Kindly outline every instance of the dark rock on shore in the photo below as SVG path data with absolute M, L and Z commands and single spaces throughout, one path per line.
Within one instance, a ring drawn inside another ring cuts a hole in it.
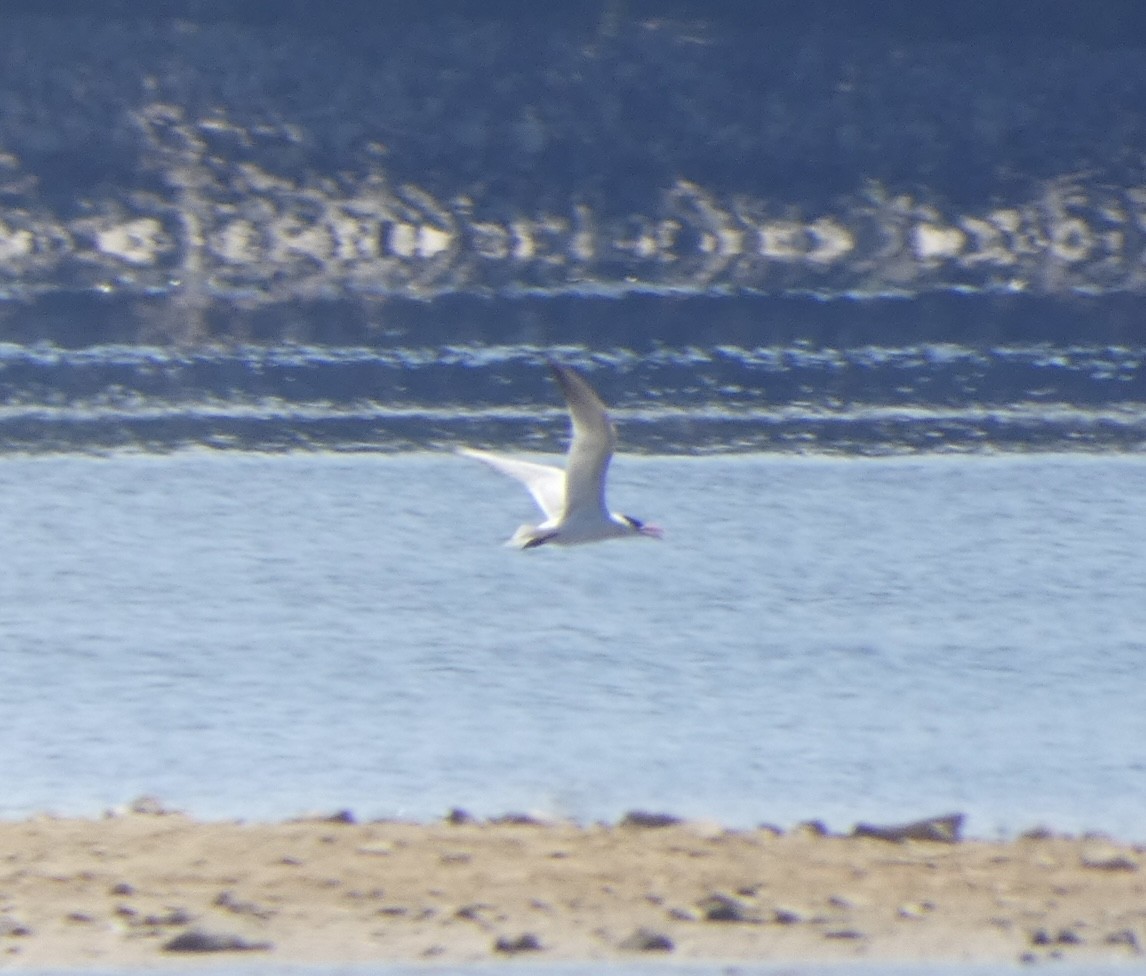
M 755 920 L 741 901 L 728 895 L 715 893 L 700 901 L 698 905 L 704 919 L 711 922 L 747 922 Z
M 625 827 L 648 828 L 659 828 L 677 825 L 683 822 L 681 818 L 670 814 L 634 810 L 625 814 L 619 822 L 618 826 Z
M 175 936 L 162 946 L 165 952 L 200 953 L 239 951 L 270 951 L 274 946 L 269 942 L 256 942 L 234 934 L 214 932 L 197 929 L 190 929 Z
M 674 950 L 675 946 L 671 938 L 664 934 L 644 927 L 636 930 L 618 943 L 618 948 L 624 951 L 643 952 L 670 952 Z
M 856 837 L 868 837 L 897 843 L 911 840 L 947 843 L 956 843 L 960 841 L 964 818 L 964 814 L 950 814 L 897 825 L 876 825 L 864 823 L 857 824 L 851 834 Z
M 537 936 L 531 933 L 524 933 L 515 937 L 501 936 L 495 941 L 494 951 L 505 954 L 513 955 L 518 953 L 540 951 L 543 947 Z

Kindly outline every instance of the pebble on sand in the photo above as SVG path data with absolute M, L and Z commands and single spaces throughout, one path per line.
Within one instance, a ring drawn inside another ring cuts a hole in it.
M 513 954 L 524 952 L 540 951 L 543 947 L 536 935 L 529 933 L 524 933 L 514 938 L 503 936 L 499 937 L 494 943 L 494 951 L 507 954 Z
M 859 823 L 853 828 L 852 835 L 856 837 L 867 837 L 899 843 L 910 840 L 949 843 L 958 843 L 961 839 L 964 814 L 956 813 L 894 825 L 878 825 Z
M 1095 870 L 1116 872 L 1120 871 L 1133 872 L 1139 870 L 1139 864 L 1128 856 L 1116 850 L 1097 849 L 1084 852 L 1081 857 L 1081 863 L 1084 868 Z
M 175 936 L 163 945 L 163 951 L 170 952 L 202 953 L 234 951 L 270 951 L 274 946 L 268 942 L 253 942 L 240 936 L 228 933 L 218 933 L 195 929 L 189 929 Z
M 679 825 L 683 820 L 675 815 L 637 810 L 633 810 L 626 813 L 618 823 L 619 827 L 660 828 Z
M 0 915 L 0 936 L 11 936 L 20 937 L 32 935 L 32 929 L 20 920 L 8 915 Z
M 743 903 L 736 899 L 727 895 L 716 893 L 701 900 L 698 905 L 704 919 L 711 922 L 746 922 L 752 920 L 748 914 Z
M 645 952 L 672 952 L 675 947 L 673 941 L 665 934 L 644 927 L 640 927 L 618 943 L 618 948 L 624 951 Z

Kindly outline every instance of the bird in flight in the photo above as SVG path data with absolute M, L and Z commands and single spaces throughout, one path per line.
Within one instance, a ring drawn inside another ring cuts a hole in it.
M 526 524 L 519 527 L 506 544 L 524 550 L 547 544 L 574 545 L 620 538 L 636 537 L 663 538 L 660 527 L 608 509 L 605 499 L 605 484 L 608 466 L 615 448 L 616 434 L 605 407 L 587 381 L 571 368 L 550 361 L 550 367 L 564 395 L 571 417 L 571 439 L 565 469 L 507 457 L 476 449 L 460 448 L 458 452 L 481 461 L 497 471 L 523 483 L 544 514 L 545 520 L 538 525 Z

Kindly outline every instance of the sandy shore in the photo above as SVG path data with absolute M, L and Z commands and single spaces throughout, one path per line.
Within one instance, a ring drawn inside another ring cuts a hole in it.
M 352 817 L 263 824 L 200 822 L 174 813 L 128 813 L 95 820 L 40 818 L 0 824 L 0 966 L 125 965 L 194 959 L 219 963 L 224 952 L 284 963 L 414 960 L 463 962 L 526 954 L 541 961 L 646 958 L 727 960 L 1017 960 L 1049 957 L 1131 959 L 1146 949 L 1146 855 L 1143 848 L 1094 837 L 1027 836 L 1009 842 L 903 840 L 821 835 L 814 829 L 734 831 L 697 823 L 594 825 L 518 822 L 354 823 Z

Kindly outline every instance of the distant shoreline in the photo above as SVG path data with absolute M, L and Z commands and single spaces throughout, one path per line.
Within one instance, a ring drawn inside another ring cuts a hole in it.
M 0 325 L 6 341 L 88 346 L 113 341 L 201 348 L 219 342 L 381 343 L 426 321 L 449 342 L 619 334 L 665 343 L 696 343 L 698 321 L 725 341 L 774 342 L 786 335 L 841 343 L 904 331 L 921 339 L 1136 341 L 1142 278 L 1146 134 L 1138 108 L 1146 94 L 1140 7 L 1111 0 L 1099 15 L 1073 0 L 928 5 L 815 3 L 701 5 L 693 0 L 609 0 L 553 10 L 512 0 L 482 5 L 443 0 L 424 5 L 196 0 L 38 5 L 6 4 L 0 43 Z M 648 309 L 643 325 L 629 325 L 634 305 Z
M 857 828 L 859 835 L 831 835 L 813 823 L 787 831 L 766 827 L 744 830 L 650 814 L 631 814 L 618 824 L 590 826 L 515 816 L 480 822 L 457 810 L 443 822 L 356 822 L 351 814 L 268 823 L 202 822 L 146 802 L 102 819 L 33 818 L 0 823 L 0 953 L 17 966 L 129 966 L 192 958 L 216 964 L 232 956 L 295 964 L 420 961 L 470 963 L 517 957 L 546 962 L 623 960 L 1028 962 L 1050 959 L 1129 961 L 1146 949 L 1146 848 L 1099 836 L 1069 837 L 1038 830 L 1009 841 L 962 840 L 958 816 L 897 826 Z

